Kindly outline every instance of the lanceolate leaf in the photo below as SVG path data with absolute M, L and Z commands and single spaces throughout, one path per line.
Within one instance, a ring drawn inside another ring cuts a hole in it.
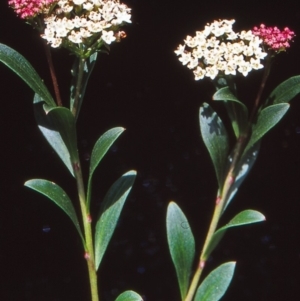
M 136 175 L 136 171 L 130 171 L 126 173 L 113 184 L 107 193 L 102 204 L 100 212 L 100 216 L 98 220 L 96 225 L 95 240 L 95 262 L 96 270 L 98 269 L 109 242 L 112 236 L 116 226 L 122 209 L 126 199 L 131 189 L 135 179 Z
M 272 105 L 265 108 L 259 113 L 257 122 L 253 125 L 252 130 L 252 134 L 249 142 L 245 150 L 245 152 L 253 145 L 258 141 L 273 127 L 280 121 L 285 114 L 289 108 L 289 104 L 285 103 L 279 103 L 281 104 Z
M 26 181 L 24 185 L 46 196 L 51 200 L 67 214 L 74 224 L 81 238 L 84 246 L 85 244 L 84 240 L 80 227 L 75 210 L 70 199 L 66 193 L 61 187 L 54 183 L 46 180 L 40 179 L 31 179 L 33 180 Z
M 94 172 L 98 165 L 109 149 L 114 142 L 125 129 L 121 127 L 117 127 L 109 130 L 100 137 L 95 144 L 91 154 L 90 167 L 88 183 L 88 207 L 90 202 L 91 189 L 92 177 Z
M 168 207 L 167 214 L 166 222 L 167 230 L 167 236 L 169 248 L 171 256 L 173 262 L 175 267 L 180 289 L 181 297 L 182 301 L 185 298 L 189 285 L 190 278 L 192 266 L 194 260 L 195 252 L 195 243 L 194 238 L 187 219 L 184 214 L 175 202 L 171 202 Z
M 6 65 L 22 79 L 27 83 L 27 85 L 45 101 L 48 105 L 52 106 L 56 106 L 56 105 L 51 95 L 42 80 L 37 73 L 30 63 L 20 54 L 16 51 L 9 47 L 5 45 L 0 43 L 0 60 Z
M 140 295 L 133 291 L 126 291 L 124 292 L 118 296 L 116 300 L 114 301 L 143 301 L 142 297 Z
M 38 94 L 35 94 L 34 101 L 34 110 L 35 116 L 38 126 L 42 133 L 45 138 L 57 154 L 73 176 L 74 176 L 73 169 L 70 159 L 70 154 L 67 147 L 64 142 L 59 132 L 54 124 L 52 119 L 46 113 L 43 107 L 43 101 Z
M 233 277 L 236 262 L 229 262 L 221 265 L 210 273 L 204 280 L 199 287 L 197 291 L 195 296 L 194 301 L 216 301 L 220 300 L 227 290 L 230 283 Z
M 215 248 L 218 244 L 224 235 L 227 229 L 234 227 L 265 221 L 265 216 L 259 212 L 254 210 L 244 210 L 238 214 L 226 225 L 220 228 L 215 232 L 207 249 L 204 255 L 206 259 L 207 258 Z
M 224 174 L 224 169 L 226 162 L 226 158 L 228 154 L 228 136 L 222 121 L 218 116 L 216 112 L 205 102 L 200 108 L 200 112 L 199 116 L 201 133 L 204 143 L 208 150 L 213 163 L 215 169 L 219 187 L 222 187 Z
M 78 162 L 77 140 L 76 133 L 75 119 L 70 110 L 64 107 L 57 107 L 49 110 L 47 114 L 49 119 L 51 120 L 56 130 L 60 133 L 61 137 L 65 144 L 70 154 L 70 158 L 72 163 L 74 162 Z
M 287 80 L 283 82 L 274 89 L 270 95 L 267 100 L 267 103 L 273 104 L 286 103 L 293 99 L 296 95 L 300 93 L 300 75 L 289 78 L 288 80 Z
M 79 102 L 76 113 L 75 120 L 77 120 L 85 93 L 86 87 L 90 76 L 93 70 L 95 63 L 97 59 L 97 52 L 96 52 L 84 61 L 84 70 L 81 87 L 80 92 Z M 70 110 L 72 113 L 75 98 L 77 81 L 78 79 L 78 74 L 79 60 L 83 60 L 80 58 L 76 57 L 72 70 L 72 75 L 73 77 L 71 85 L 70 106 Z
M 230 91 L 229 87 L 225 87 L 220 89 L 213 95 L 213 100 L 220 101 L 224 101 L 229 117 L 230 118 L 235 135 L 238 138 L 246 129 L 248 121 L 248 111 L 246 106 L 236 98 L 236 96 Z

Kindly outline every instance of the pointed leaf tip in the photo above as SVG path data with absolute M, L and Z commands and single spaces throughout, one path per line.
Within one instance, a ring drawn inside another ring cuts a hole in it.
M 120 177 L 110 188 L 104 198 L 102 206 L 101 206 L 99 218 L 96 225 L 95 238 L 95 261 L 96 271 L 99 267 L 101 262 L 115 229 L 117 225 L 118 220 L 127 197 L 131 189 L 135 179 L 136 175 L 136 171 L 129 171 Z
M 47 180 L 39 179 L 34 179 L 24 182 L 24 186 L 28 187 L 46 196 L 65 212 L 69 217 L 72 221 L 80 236 L 85 246 L 84 239 L 76 213 L 72 203 L 69 197 L 63 189 L 58 185 L 53 182 Z

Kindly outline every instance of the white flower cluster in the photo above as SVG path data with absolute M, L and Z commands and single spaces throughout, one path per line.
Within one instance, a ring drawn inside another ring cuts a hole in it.
M 59 47 L 65 40 L 67 43 L 71 42 L 75 44 L 85 43 L 101 38 L 107 45 L 114 41 L 126 34 L 117 30 L 124 22 L 131 23 L 131 9 L 117 0 L 59 0 L 52 14 L 45 19 L 46 28 L 42 37 L 48 41 L 54 48 Z
M 187 36 L 184 45 L 179 45 L 175 52 L 179 57 L 179 61 L 193 71 L 196 81 L 205 77 L 215 78 L 219 75 L 236 75 L 237 71 L 245 76 L 253 69 L 257 70 L 263 68 L 261 61 L 268 54 L 263 51 L 261 44 L 263 42 L 249 30 L 236 33 L 232 30 L 232 26 L 235 20 L 220 20 L 206 25 L 204 31 L 197 31 L 195 37 Z

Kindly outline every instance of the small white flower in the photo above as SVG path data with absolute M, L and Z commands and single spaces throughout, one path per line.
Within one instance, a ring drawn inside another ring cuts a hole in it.
M 260 62 L 260 59 L 256 59 L 252 58 L 250 60 L 251 67 L 256 70 L 260 69 L 264 67 Z
M 198 64 L 198 59 L 193 57 L 192 57 L 188 65 L 186 66 L 190 69 L 194 69 Z
M 229 62 L 228 64 L 226 64 L 224 72 L 227 75 L 231 75 L 229 74 L 236 75 L 236 70 L 237 66 L 234 61 Z
M 185 40 L 184 40 L 187 46 L 191 47 L 192 48 L 196 47 L 197 45 L 197 43 L 195 39 L 190 36 L 187 36 Z
M 60 46 L 62 42 L 62 39 L 60 38 L 56 38 L 51 41 L 51 46 L 54 48 L 56 48 Z
M 185 49 L 185 45 L 179 45 L 177 49 L 178 50 L 173 51 L 175 52 L 177 56 L 179 55 L 183 55 L 181 54 L 183 53 Z
M 199 65 L 193 72 L 195 76 L 195 80 L 198 80 L 203 79 L 206 73 L 206 70 L 201 68 Z
M 212 67 L 208 67 L 206 68 L 206 72 L 205 76 L 209 77 L 213 80 L 217 75 L 219 71 L 218 70 L 216 67 L 217 66 L 210 66 Z
M 122 24 L 123 22 L 130 23 L 131 23 L 131 15 L 129 14 L 125 11 L 120 11 L 115 14 L 115 17 L 117 19 L 113 21 L 117 23 L 115 24 Z
M 83 4 L 83 8 L 88 11 L 92 11 L 94 7 L 92 3 L 88 2 Z
M 249 31 L 245 32 L 247 31 L 242 31 L 239 36 L 240 36 L 241 39 L 250 41 L 253 40 L 254 36 L 255 37 L 250 29 Z
M 252 69 L 252 68 L 249 62 L 243 62 L 243 63 L 239 65 L 238 71 L 244 75 L 245 76 L 249 75 L 248 74 Z
M 78 44 L 82 43 L 82 37 L 80 32 L 77 32 L 73 30 L 69 36 L 68 35 L 68 39 L 72 42 L 76 44 Z
M 112 44 L 110 43 L 116 40 L 116 38 L 114 35 L 114 32 L 112 31 L 108 31 L 108 32 L 104 30 L 102 30 L 102 37 L 101 37 L 103 41 L 107 44 Z
M 189 52 L 187 53 L 182 53 L 182 55 L 179 59 L 179 61 L 181 61 L 183 65 L 185 65 L 189 63 L 191 59 L 191 53 Z
M 75 5 L 81 5 L 87 1 L 85 0 L 72 0 Z

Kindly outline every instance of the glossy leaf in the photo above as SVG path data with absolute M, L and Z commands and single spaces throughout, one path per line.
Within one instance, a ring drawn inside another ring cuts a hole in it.
M 246 130 L 248 121 L 248 110 L 246 106 L 236 98 L 236 97 L 231 91 L 228 86 L 220 89 L 213 95 L 213 100 L 218 101 L 224 101 L 225 105 L 227 111 L 236 137 L 238 138 L 242 132 L 243 133 Z
M 194 301 L 217 301 L 221 299 L 227 290 L 231 281 L 233 277 L 234 272 L 236 263 L 234 262 L 228 262 L 221 265 L 210 273 L 204 280 L 198 288 L 195 296 Z
M 272 105 L 265 108 L 259 113 L 258 118 L 256 124 L 253 125 L 252 130 L 252 134 L 250 140 L 247 145 L 245 152 L 247 152 L 249 148 L 257 142 L 273 127 L 280 121 L 285 114 L 289 108 L 289 104 L 285 103 L 279 103 L 281 104 Z
M 0 61 L 6 65 L 15 73 L 36 93 L 50 106 L 56 106 L 56 105 L 52 97 L 44 83 L 40 77 L 32 66 L 23 56 L 13 49 L 5 45 L 0 43 Z
M 116 300 L 114 301 L 143 301 L 142 297 L 140 295 L 133 291 L 126 291 L 124 292 L 118 296 Z
M 224 174 L 224 168 L 226 163 L 226 159 L 228 154 L 229 145 L 227 133 L 222 121 L 218 116 L 216 112 L 205 102 L 200 108 L 199 121 L 200 119 L 200 127 L 202 138 L 208 150 L 214 166 L 219 186 L 222 187 Z
M 90 76 L 92 72 L 96 62 L 97 58 L 97 52 L 95 52 L 95 53 L 85 60 L 83 69 L 84 69 L 81 87 L 81 89 L 79 93 L 80 94 L 78 106 L 76 112 L 75 120 L 77 120 L 80 110 L 85 93 L 86 87 Z M 72 77 L 73 75 L 70 91 L 71 89 L 70 102 L 70 111 L 72 112 L 74 104 L 75 97 L 76 91 L 76 87 L 78 78 L 78 74 L 79 62 L 83 58 L 76 57 L 72 70 Z
M 70 199 L 66 193 L 61 187 L 54 183 L 46 180 L 40 179 L 31 179 L 33 180 L 26 181 L 24 185 L 46 196 L 51 200 L 67 214 L 72 221 L 76 228 L 81 238 L 84 245 L 85 245 L 83 236 L 80 227 L 76 213 L 72 203 Z
M 90 202 L 91 189 L 92 177 L 95 170 L 104 156 L 115 141 L 119 136 L 125 129 L 121 127 L 117 127 L 109 130 L 100 137 L 95 144 L 94 147 L 92 151 L 90 162 L 90 167 L 88 183 L 88 207 Z
M 104 199 L 100 211 L 100 216 L 98 220 L 96 225 L 95 240 L 95 262 L 96 270 L 98 269 L 109 242 L 112 236 L 117 224 L 121 211 L 134 182 L 136 175 L 136 171 L 129 171 L 120 178 L 111 186 Z
M 292 77 L 278 85 L 272 92 L 268 98 L 267 103 L 273 104 L 286 103 L 293 99 L 296 95 L 300 93 L 300 75 Z
M 70 158 L 70 154 L 68 149 L 63 140 L 52 119 L 46 113 L 43 107 L 43 101 L 39 95 L 35 93 L 34 102 L 34 111 L 36 120 L 39 128 L 43 135 L 50 145 L 58 155 L 62 161 L 66 166 L 72 175 L 74 176 L 73 169 Z
M 220 228 L 215 232 L 207 249 L 204 255 L 205 258 L 208 258 L 211 253 L 215 248 L 218 244 L 224 235 L 226 231 L 227 230 L 232 227 L 234 227 L 246 225 L 259 222 L 265 221 L 265 216 L 259 212 L 254 210 L 244 210 L 235 216 L 229 223 L 224 226 Z
M 180 290 L 182 300 L 185 298 L 189 285 L 190 278 L 192 266 L 194 260 L 195 252 L 195 244 L 194 237 L 187 219 L 184 214 L 176 203 L 170 202 L 167 212 L 166 224 L 167 228 L 167 236 L 170 254 L 175 267 L 176 272 Z
M 248 175 L 254 164 L 258 156 L 260 147 L 260 141 L 258 141 L 244 153 L 242 157 L 237 164 L 235 170 L 237 176 L 236 176 L 235 180 L 230 189 L 228 194 L 229 196 L 227 200 L 226 201 L 223 211 L 224 212 L 237 192 L 239 188 Z

